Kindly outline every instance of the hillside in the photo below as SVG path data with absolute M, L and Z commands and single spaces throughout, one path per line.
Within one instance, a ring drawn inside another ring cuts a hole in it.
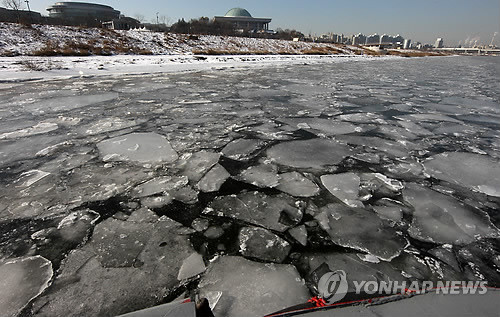
M 98 55 L 147 54 L 162 55 L 195 54 L 217 55 L 226 54 L 250 54 L 257 55 L 261 54 L 302 55 L 356 55 L 362 54 L 362 50 L 358 48 L 328 44 L 297 42 L 281 40 L 201 35 L 197 36 L 135 30 L 123 31 L 117 31 L 94 28 L 86 28 L 62 26 L 34 25 L 29 26 L 9 23 L 0 23 L 0 56 L 17 56 L 21 55 L 42 56 L 60 55 L 79 56 Z

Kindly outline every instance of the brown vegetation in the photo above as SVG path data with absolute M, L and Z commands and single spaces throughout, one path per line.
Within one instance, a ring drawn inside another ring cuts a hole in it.
M 193 54 L 198 55 L 274 55 L 273 53 L 269 51 L 257 50 L 246 51 L 234 50 L 222 50 L 208 49 L 206 50 L 192 50 Z
M 47 41 L 44 47 L 32 53 L 33 56 L 84 56 L 97 55 L 108 56 L 114 54 L 124 54 L 147 55 L 152 55 L 153 53 L 149 50 L 143 48 L 133 47 L 122 41 L 115 43 L 109 40 L 104 40 L 101 46 L 96 40 L 92 40 L 87 43 L 77 42 L 67 42 L 60 46 L 51 41 Z
M 316 46 L 314 46 L 309 49 L 302 50 L 301 53 L 305 55 L 333 55 L 341 53 L 340 51 L 333 47 L 329 46 L 320 46 L 322 47 Z
M 429 51 L 406 51 L 388 50 L 387 55 L 399 56 L 404 57 L 418 57 L 437 56 L 444 56 L 449 54 L 444 53 Z

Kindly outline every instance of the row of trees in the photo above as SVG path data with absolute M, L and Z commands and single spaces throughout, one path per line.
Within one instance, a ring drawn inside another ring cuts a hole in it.
M 187 23 L 184 19 L 180 19 L 170 27 L 170 31 L 175 33 L 188 34 L 194 34 L 217 35 L 236 35 L 235 29 L 233 25 L 229 23 L 224 23 L 212 21 L 207 17 L 202 17 L 198 19 L 193 19 L 188 22 Z
M 286 29 L 284 30 L 279 28 L 273 33 L 266 33 L 242 32 L 236 30 L 233 24 L 229 23 L 218 22 L 210 19 L 207 17 L 202 17 L 198 19 L 193 19 L 188 22 L 183 19 L 180 19 L 170 27 L 170 31 L 175 33 L 188 34 L 222 35 L 242 36 L 259 37 L 290 40 L 297 38 L 304 38 L 304 34 L 298 31 L 291 29 Z
M 190 34 L 223 35 L 244 36 L 261 37 L 291 40 L 294 38 L 304 38 L 304 34 L 295 30 L 285 29 L 285 30 L 278 28 L 274 34 L 265 33 L 243 32 L 243 33 L 236 31 L 235 27 L 230 23 L 217 22 L 206 17 L 201 17 L 201 18 L 188 21 L 180 19 L 170 27 L 170 31 L 175 33 Z M 19 21 L 19 12 L 24 9 L 23 0 L 2 0 L 3 6 L 18 13 L 18 23 Z M 48 24 L 75 24 L 80 25 L 83 23 L 91 27 L 101 26 L 100 25 L 99 21 L 89 19 L 89 21 L 52 21 Z M 170 23 L 170 19 L 166 16 L 157 14 L 156 18 L 151 19 L 151 24 L 161 24 L 166 26 Z M 142 15 L 137 14 L 133 17 L 142 23 L 146 23 L 146 18 Z

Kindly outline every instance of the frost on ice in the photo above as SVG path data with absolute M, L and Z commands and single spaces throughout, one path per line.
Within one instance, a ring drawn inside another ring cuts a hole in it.
M 240 257 L 230 256 L 224 256 L 211 263 L 199 285 L 201 297 L 213 292 L 223 292 L 214 311 L 215 316 L 254 317 L 263 316 L 300 303 L 306 302 L 310 297 L 308 289 L 294 266 L 286 264 L 267 264 L 250 261 Z
M 296 197 L 311 197 L 319 194 L 320 189 L 314 182 L 304 176 L 300 173 L 296 172 L 290 172 L 288 173 L 284 173 L 279 175 L 279 183 L 276 189 Z
M 174 190 L 178 189 L 188 184 L 188 178 L 185 176 L 161 176 L 148 181 L 135 187 L 131 193 L 133 197 L 145 197 L 160 193 L 167 193 Z
M 141 223 L 109 219 L 100 223 L 96 228 L 94 235 L 97 241 L 89 243 L 80 248 L 73 250 L 63 262 L 54 283 L 59 286 L 35 300 L 33 311 L 35 316 L 114 316 L 156 305 L 159 299 L 164 297 L 170 289 L 178 288 L 180 283 L 177 278 L 182 265 L 189 265 L 191 261 L 185 261 L 195 252 L 182 225 L 166 218 L 153 223 L 145 222 Z
M 203 211 L 206 214 L 214 216 L 235 218 L 252 224 L 257 225 L 273 230 L 283 232 L 301 219 L 302 213 L 295 205 L 295 201 L 292 197 L 282 194 L 275 197 L 269 196 L 263 193 L 257 192 L 245 192 L 238 195 L 234 195 L 218 197 Z
M 279 120 L 293 127 L 299 129 L 303 129 L 317 134 L 320 133 L 333 136 L 334 135 L 347 134 L 356 132 L 360 132 L 363 130 L 348 122 L 336 121 L 328 119 L 316 118 L 292 118 L 288 119 L 281 119 Z
M 236 139 L 228 144 L 222 149 L 222 153 L 224 156 L 234 160 L 240 161 L 244 161 L 248 160 L 254 156 L 260 149 L 265 143 L 261 140 L 253 139 Z
M 173 149 L 167 139 L 160 135 L 155 133 L 133 133 L 105 140 L 97 144 L 99 150 L 104 161 L 130 161 L 140 163 L 170 163 L 175 161 L 179 157 Z
M 349 206 L 354 207 L 363 207 L 363 204 L 358 200 L 359 192 L 360 180 L 359 176 L 353 173 L 342 173 L 344 174 L 325 175 L 321 176 L 321 180 L 323 184 L 328 190 L 331 194 L 335 196 L 344 203 Z
M 0 311 L 3 317 L 15 317 L 30 301 L 38 296 L 48 287 L 53 275 L 52 266 L 51 262 L 40 256 L 29 257 L 12 259 L 5 262 L 0 262 Z
M 243 171 L 238 175 L 237 179 L 244 182 L 251 184 L 258 187 L 265 188 L 272 188 L 278 186 L 280 177 L 277 175 L 278 171 L 277 167 L 271 164 L 259 164 L 261 165 L 252 166 Z
M 205 151 L 200 151 L 191 155 L 183 167 L 183 175 L 187 176 L 190 182 L 198 182 L 219 160 L 221 154 Z
M 430 160 L 424 163 L 425 168 L 427 173 L 434 177 L 445 181 L 472 189 L 490 196 L 500 197 L 500 161 L 496 160 L 484 155 L 460 152 L 444 153 L 433 156 Z
M 239 239 L 240 253 L 246 257 L 255 258 L 263 261 L 267 261 L 281 263 L 286 259 L 291 249 L 291 245 L 285 240 L 265 229 L 256 227 L 243 227 L 239 233 Z

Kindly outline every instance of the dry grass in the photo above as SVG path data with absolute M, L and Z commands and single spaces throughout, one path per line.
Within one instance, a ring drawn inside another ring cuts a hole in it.
M 303 50 L 300 52 L 305 55 L 333 55 L 341 53 L 340 51 L 333 47 L 329 46 L 320 46 L 322 47 L 316 46 L 314 46 L 309 49 Z
M 206 50 L 192 50 L 193 54 L 198 55 L 274 55 L 273 53 L 269 51 L 259 50 L 243 51 L 235 50 L 222 50 L 208 49 Z
M 132 47 L 123 41 L 121 41 L 114 43 L 109 40 L 106 40 L 106 44 L 100 46 L 97 41 L 88 43 L 74 42 L 66 42 L 63 46 L 59 46 L 53 42 L 49 41 L 46 42 L 44 47 L 32 53 L 33 56 L 84 56 L 97 55 L 108 56 L 114 54 L 124 54 L 147 55 L 153 55 L 152 51 L 142 48 Z
M 387 52 L 387 55 L 397 56 L 406 57 L 418 57 L 437 56 L 444 56 L 448 54 L 438 52 L 426 51 L 403 51 L 391 50 Z

